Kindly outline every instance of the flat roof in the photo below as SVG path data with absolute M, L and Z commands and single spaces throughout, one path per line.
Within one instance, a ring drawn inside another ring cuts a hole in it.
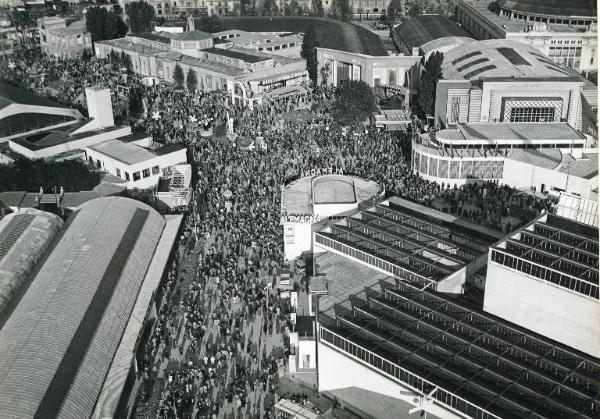
M 272 59 L 271 57 L 255 54 L 252 53 L 252 50 L 247 50 L 247 52 L 243 52 L 238 50 L 217 48 L 212 48 L 202 49 L 201 51 L 211 54 L 228 57 L 241 60 L 245 62 L 254 63 L 265 61 Z
M 113 139 L 94 145 L 87 147 L 93 150 L 103 154 L 109 157 L 127 164 L 132 165 L 153 159 L 158 156 L 145 148 L 129 142 L 124 142 L 117 139 Z
M 181 33 L 175 33 L 169 38 L 173 40 L 186 41 L 193 41 L 204 40 L 213 38 L 212 34 L 196 30 L 194 31 L 185 31 Z
M 464 298 L 451 298 L 427 289 L 422 289 L 404 281 L 399 281 L 392 285 L 383 284 L 380 292 L 349 296 L 352 306 L 351 310 L 338 310 L 334 320 L 321 325 L 320 343 L 359 358 L 376 371 L 399 383 L 430 397 L 439 405 L 457 409 L 466 416 L 503 418 L 530 417 L 540 418 L 577 416 L 590 419 L 598 416 L 600 409 L 600 364 L 598 360 L 558 342 L 550 340 L 476 308 Z
M 425 285 L 440 282 L 487 252 L 488 246 L 498 240 L 498 233 L 469 223 L 449 215 L 400 198 L 394 197 L 327 226 L 315 233 L 315 242 L 323 246 L 337 249 L 342 248 L 343 253 L 356 257 L 393 275 Z M 359 253 L 369 255 L 364 257 L 354 255 Z
M 598 228 L 590 225 L 580 223 L 571 219 L 552 214 L 545 214 L 518 230 L 513 232 L 505 239 L 495 244 L 492 249 L 490 260 L 544 280 L 556 286 L 597 299 L 600 297 L 599 293 L 600 279 Z M 521 259 L 531 263 L 512 263 L 517 259 Z M 532 263 L 543 269 L 532 269 Z
M 41 413 L 49 417 L 90 417 L 118 346 L 165 225 L 165 219 L 149 206 L 131 199 L 111 197 L 95 199 L 83 205 L 69 217 L 61 237 L 0 332 L 0 411 L 10 417 L 32 417 Z
M 569 17 L 569 16 L 584 17 L 590 17 L 597 18 L 597 4 L 595 0 L 571 0 L 567 1 L 561 0 L 497 0 L 496 4 L 500 7 L 524 13 Z
M 353 176 L 328 174 L 326 175 L 303 177 L 290 183 L 283 188 L 281 202 L 282 213 L 286 213 L 289 215 L 314 215 L 313 204 L 344 204 L 356 202 L 359 203 L 377 196 L 380 191 L 380 187 L 376 182 Z
M 130 34 L 127 36 L 140 38 L 163 43 L 170 43 L 170 38 L 166 36 L 161 35 L 149 32 L 144 32 L 142 33 Z
M 476 80 L 496 77 L 522 79 L 551 77 L 564 79 L 577 77 L 577 75 L 563 69 L 546 57 L 536 49 L 526 44 L 515 41 L 503 39 L 490 39 L 462 44 L 444 53 L 444 59 L 442 65 L 443 78 L 447 80 Z
M 509 159 L 549 169 L 556 169 L 563 161 L 563 153 L 558 149 L 528 149 L 516 148 L 509 151 L 506 157 Z
M 27 105 L 51 107 L 64 108 L 68 107 L 56 102 L 23 89 L 15 87 L 0 81 L 0 109 L 4 108 L 12 104 L 23 104 Z
M 578 143 L 585 141 L 585 137 L 574 129 L 567 122 L 530 123 L 474 122 L 476 123 L 460 124 L 457 129 L 447 129 L 441 130 L 436 133 L 436 139 L 440 142 L 455 142 L 460 141 L 474 143 L 481 142 L 486 143 L 490 143 L 503 140 L 508 141 L 518 141 L 523 143 L 527 143 L 532 141 L 551 142 L 557 142 L 561 141 L 567 143 L 574 141 Z
M 470 34 L 455 22 L 445 17 L 437 15 L 422 15 L 412 17 L 399 25 L 393 31 L 393 36 L 403 41 L 409 48 L 420 47 L 427 43 L 441 38 L 452 37 L 458 37 L 473 38 Z

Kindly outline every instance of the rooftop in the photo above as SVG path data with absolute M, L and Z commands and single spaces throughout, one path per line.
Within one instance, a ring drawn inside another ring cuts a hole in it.
M 175 33 L 170 36 L 171 40 L 186 41 L 197 41 L 201 40 L 212 39 L 213 35 L 212 34 L 196 30 L 194 31 L 185 31 L 181 33 Z
M 244 61 L 250 63 L 254 63 L 271 60 L 272 58 L 263 54 L 257 54 L 250 50 L 247 50 L 247 52 L 243 52 L 239 50 L 230 49 L 212 48 L 208 48 L 201 51 L 211 54 L 228 57 Z
M 25 283 L 36 262 L 41 258 L 43 253 L 63 224 L 62 220 L 57 216 L 53 214 L 33 209 L 25 209 L 18 212 L 10 214 L 0 220 L 0 327 L 3 322 L 2 318 L 12 301 L 14 297 Z
M 599 415 L 600 365 L 598 360 L 498 318 L 474 307 L 463 298 L 453 299 L 427 289 L 423 290 L 402 280 L 393 285 L 383 284 L 380 292 L 367 292 L 360 296 L 350 296 L 352 310 L 339 310 L 336 317 L 321 326 L 321 343 L 362 360 L 372 369 L 422 395 L 429 395 L 437 403 L 453 408 L 470 417 L 517 418 L 581 417 L 590 419 Z
M 447 129 L 441 130 L 436 133 L 436 139 L 441 142 L 463 142 L 491 144 L 495 141 L 516 141 L 524 143 L 533 141 L 552 142 L 561 141 L 567 143 L 574 141 L 578 143 L 585 142 L 585 137 L 565 122 L 531 123 L 520 123 L 477 122 L 458 125 L 458 129 Z
M 315 242 L 326 247 L 333 248 L 376 267 L 392 275 L 425 285 L 441 281 L 473 261 L 487 251 L 487 247 L 499 239 L 498 234 L 487 229 L 467 223 L 459 219 L 400 198 L 393 197 L 386 201 L 359 212 L 327 226 L 315 234 Z
M 597 2 L 594 0 L 570 0 L 567 2 L 563 0 L 497 0 L 497 5 L 502 8 L 532 14 L 559 16 L 567 17 L 571 16 L 580 17 L 597 17 Z
M 143 147 L 137 145 L 130 142 L 123 142 L 118 139 L 114 139 L 95 145 L 89 146 L 90 149 L 101 153 L 109 157 L 127 164 L 132 165 L 156 158 L 156 154 Z
M 491 260 L 495 262 L 512 268 L 544 280 L 557 286 L 565 288 L 577 293 L 599 299 L 599 253 L 598 228 L 552 214 L 545 214 L 521 229 L 514 232 L 506 239 L 496 244 L 492 249 Z M 518 260 L 524 260 L 531 263 L 513 263 Z
M 314 176 L 304 177 L 294 181 L 285 186 L 282 193 L 282 211 L 290 215 L 313 215 L 313 211 L 312 204 L 320 204 L 324 203 L 337 204 L 351 203 L 355 202 L 359 203 L 377 196 L 380 191 L 379 185 L 375 182 L 353 176 L 337 175 L 322 175 L 320 176 Z
M 163 43 L 170 43 L 170 38 L 166 36 L 161 35 L 149 32 L 145 32 L 143 33 L 131 34 L 127 36 L 140 38 Z M 161 34 L 163 34 L 162 31 Z
M 0 412 L 9 417 L 33 417 L 42 413 L 48 417 L 90 417 L 137 297 L 165 225 L 165 219 L 147 205 L 127 198 L 99 198 L 85 204 L 68 218 L 61 237 L 0 332 Z
M 559 79 L 578 78 L 582 77 L 561 68 L 534 48 L 520 42 L 502 39 L 494 39 L 481 41 L 465 43 L 445 53 L 442 68 L 443 78 L 447 80 L 476 80 L 482 78 L 490 78 L 497 77 L 504 78 L 527 79 L 554 78 Z
M 522 32 L 532 25 L 534 22 L 515 19 L 511 19 L 505 16 L 501 16 L 491 10 L 490 9 L 491 0 L 469 0 L 471 1 L 464 2 L 474 9 L 478 13 L 482 15 L 487 21 L 493 23 L 501 32 Z M 570 26 L 562 23 L 560 24 L 551 24 L 547 25 L 547 30 L 550 32 L 584 32 L 586 28 L 575 26 Z M 527 13 L 535 14 L 534 9 L 530 9 L 523 11 Z M 563 5 L 566 4 L 561 0 L 556 0 Z M 547 15 L 550 13 L 543 13 L 543 15 Z M 549 3 L 544 1 L 544 5 Z M 585 2 L 586 0 L 581 0 Z
M 471 35 L 455 22 L 447 18 L 436 15 L 421 15 L 410 18 L 394 28 L 393 36 L 403 41 L 411 49 L 415 47 L 419 48 L 427 43 L 441 38 L 452 37 L 459 37 L 472 38 Z
M 91 137 L 103 133 L 107 133 L 118 130 L 123 129 L 125 126 L 114 126 L 90 131 L 86 131 L 76 134 L 70 134 L 75 130 L 87 124 L 92 120 L 86 119 L 78 123 L 55 129 L 38 133 L 32 134 L 28 136 L 10 140 L 33 151 L 35 151 L 84 138 Z

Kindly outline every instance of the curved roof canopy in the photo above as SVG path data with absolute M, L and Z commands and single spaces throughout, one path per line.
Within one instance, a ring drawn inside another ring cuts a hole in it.
M 498 7 L 512 10 L 527 14 L 549 15 L 566 17 L 570 16 L 585 17 L 597 17 L 597 5 L 596 0 L 507 0 L 498 0 L 496 3 Z
M 63 221 L 56 215 L 34 209 L 27 209 L 10 214 L 0 220 L 0 326 L 2 322 L 2 318 L 15 295 L 26 281 L 28 276 L 56 234 L 63 227 Z
M 61 236 L 21 300 L 0 332 L 0 409 L 5 417 L 58 417 L 81 418 L 90 417 L 128 320 L 165 225 L 165 219 L 148 205 L 127 198 L 112 197 L 95 199 L 84 204 L 70 216 Z
M 472 36 L 456 23 L 447 18 L 437 15 L 421 15 L 410 18 L 396 27 L 393 35 L 404 42 L 410 48 L 419 48 L 427 43 L 441 38 L 452 37 L 457 37 L 472 38 Z

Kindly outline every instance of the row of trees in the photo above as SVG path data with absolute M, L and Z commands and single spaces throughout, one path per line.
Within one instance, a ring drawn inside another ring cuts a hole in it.
M 91 7 L 87 9 L 86 18 L 86 28 L 91 35 L 94 42 L 105 40 L 109 40 L 125 36 L 129 30 L 133 33 L 148 32 L 152 31 L 154 26 L 155 16 L 154 8 L 148 3 L 144 1 L 136 1 L 126 4 L 125 11 L 128 19 L 129 27 L 125 23 L 121 14 L 116 10 L 110 10 L 100 7 Z
M 190 68 L 188 71 L 186 77 L 182 68 L 179 64 L 176 64 L 173 74 L 173 78 L 178 88 L 183 88 L 185 84 L 185 86 L 189 92 L 195 92 L 198 87 L 198 81 L 197 76 L 195 71 Z
M 13 165 L 0 165 L 0 191 L 22 191 L 37 192 L 41 186 L 48 192 L 53 191 L 55 187 L 58 188 L 63 187 L 65 191 L 70 192 L 89 190 L 93 189 L 101 181 L 101 175 L 96 172 L 91 172 L 85 164 L 79 160 L 67 160 L 59 162 L 51 162 L 43 160 L 31 160 L 19 157 L 15 161 Z

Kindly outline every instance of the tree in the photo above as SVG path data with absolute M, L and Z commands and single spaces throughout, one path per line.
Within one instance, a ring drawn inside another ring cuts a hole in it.
M 180 65 L 176 63 L 173 74 L 173 78 L 178 88 L 182 88 L 184 84 L 185 78 L 184 73 Z
M 317 83 L 318 71 L 317 52 L 316 48 L 318 45 L 316 34 L 313 27 L 311 26 L 306 29 L 303 39 L 301 51 L 301 57 L 306 59 L 307 70 L 309 75 L 310 80 L 316 85 Z
M 123 37 L 127 32 L 127 26 L 119 15 L 111 11 L 110 12 L 103 8 L 97 7 L 91 7 L 87 10 L 86 17 L 86 28 L 91 35 L 94 42 L 119 38 Z
M 413 3 L 410 7 L 408 11 L 408 15 L 412 17 L 417 16 L 422 14 L 422 6 L 417 3 Z
M 377 109 L 376 99 L 372 88 L 368 84 L 363 81 L 353 81 L 345 81 L 337 90 L 335 100 L 332 106 L 332 116 L 339 124 L 344 126 L 353 125 L 351 126 L 359 125 L 372 115 Z
M 126 4 L 125 9 L 128 19 L 130 28 L 133 33 L 148 32 L 153 31 L 153 22 L 155 18 L 155 12 L 153 7 L 147 2 L 141 0 Z
M 278 16 L 280 13 L 279 8 L 276 1 L 274 0 L 265 0 L 263 4 L 263 15 L 267 15 Z
M 198 27 L 198 30 L 210 33 L 219 32 L 225 29 L 219 17 L 215 15 L 211 16 L 203 16 L 200 20 Z
M 324 17 L 324 10 L 322 0 L 312 0 L 311 4 L 312 8 L 312 14 L 315 16 L 320 17 Z
M 321 83 L 323 86 L 327 86 L 330 75 L 331 69 L 329 61 L 322 66 L 320 71 L 321 79 Z
M 392 0 L 389 4 L 387 10 L 387 22 L 392 26 L 395 22 L 396 17 L 400 16 L 402 12 L 403 4 L 402 5 L 402 0 Z
M 196 92 L 197 87 L 198 83 L 197 79 L 196 72 L 191 69 L 193 68 L 190 68 L 187 73 L 186 82 L 187 88 L 190 93 L 192 93 Z
M 301 15 L 302 11 L 302 9 L 297 0 L 292 0 L 288 3 L 286 3 L 285 8 L 285 12 L 286 16 L 296 16 Z
M 434 114 L 435 95 L 437 83 L 442 77 L 442 71 L 443 53 L 439 52 L 432 53 L 425 64 L 425 69 L 420 81 L 418 103 L 422 111 L 426 114 Z
M 131 88 L 129 94 L 129 99 L 128 103 L 129 115 L 131 117 L 136 118 L 140 116 L 143 110 L 143 106 L 141 93 L 139 88 Z
M 353 12 L 350 5 L 349 0 L 333 0 L 331 7 L 331 13 L 334 18 L 341 21 L 348 22 L 352 19 Z

